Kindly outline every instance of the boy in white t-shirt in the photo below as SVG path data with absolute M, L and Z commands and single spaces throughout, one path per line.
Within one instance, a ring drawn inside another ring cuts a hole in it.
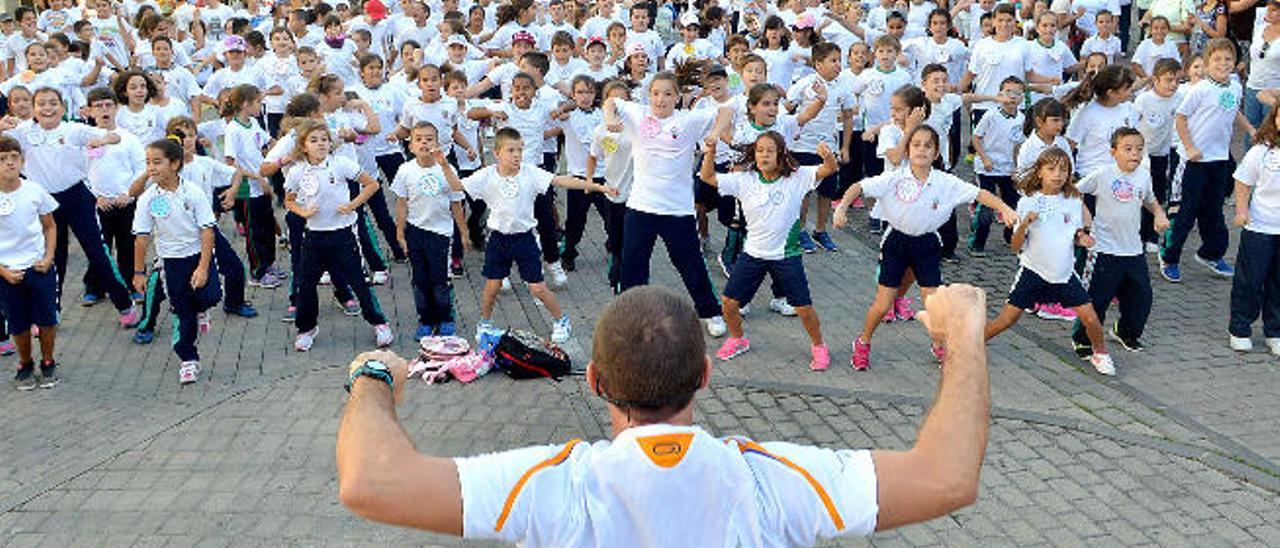
M 999 108 L 986 111 L 973 131 L 973 144 L 976 154 L 974 165 L 980 187 L 993 193 L 998 193 L 1002 200 L 1011 207 L 1016 206 L 1019 198 L 1013 179 L 1015 164 L 1015 148 L 1025 140 L 1026 136 L 1023 132 L 1024 116 L 1019 109 L 1020 102 L 1008 101 L 1001 103 Z M 970 254 L 975 257 L 985 256 L 985 246 L 994 212 L 980 206 L 973 218 L 973 232 L 970 237 L 969 246 Z M 1009 76 L 1001 83 L 1000 93 L 1008 97 L 1023 97 L 1024 82 L 1015 76 Z M 1005 229 L 1005 239 L 1007 243 L 1012 235 L 1012 229 Z
M 5 346 L 9 346 L 8 353 L 12 353 L 13 349 L 7 338 L 12 335 L 19 354 L 19 366 L 13 382 L 16 389 L 27 392 L 38 387 L 50 388 L 59 383 L 53 354 L 59 320 L 56 275 L 53 268 L 56 231 L 52 213 L 59 205 L 41 185 L 20 178 L 24 160 L 21 145 L 13 137 L 3 136 L 0 140 L 0 278 L 0 308 L 7 323 Z M 40 372 L 37 376 L 32 350 L 31 325 L 39 326 L 41 354 Z
M 534 231 L 537 224 L 534 211 L 536 197 L 548 190 L 551 185 L 612 193 L 616 190 L 567 176 L 554 176 L 523 160 L 525 146 L 520 131 L 506 126 L 495 134 L 496 164 L 487 166 L 461 182 L 468 195 L 486 202 L 489 212 L 487 224 L 490 231 L 485 248 L 483 275 L 486 279 L 481 305 L 481 316 L 477 326 L 477 340 L 483 334 L 496 332 L 491 317 L 498 293 L 513 264 L 517 266 L 522 279 L 528 284 L 530 292 L 542 302 L 555 320 L 551 337 L 553 342 L 564 343 L 571 337 L 571 328 L 568 316 L 561 309 L 555 296 L 544 284 L 539 251 Z
M 1280 289 L 1280 269 L 1276 265 L 1276 255 L 1280 248 L 1280 133 L 1276 122 L 1277 110 L 1272 109 L 1261 122 L 1251 147 L 1234 173 L 1235 216 L 1233 224 L 1241 228 L 1230 300 L 1229 343 L 1232 350 L 1246 352 L 1252 349 L 1251 326 L 1261 314 L 1265 340 L 1271 355 L 1280 356 Z
M 1179 88 L 1179 79 L 1181 75 L 1181 65 L 1176 59 L 1162 59 L 1154 64 L 1151 77 L 1151 87 L 1138 95 L 1134 102 L 1134 108 L 1139 120 L 1137 128 L 1143 135 L 1149 162 L 1153 192 L 1158 202 L 1163 206 L 1169 203 L 1171 172 L 1179 164 L 1173 142 L 1173 125 L 1174 113 L 1182 98 Z M 1143 210 L 1142 233 L 1146 253 L 1157 252 L 1160 233 L 1152 228 L 1153 215 Z
M 1115 14 L 1103 9 L 1096 15 L 1097 33 L 1084 41 L 1080 49 L 1080 57 L 1084 58 L 1093 53 L 1097 52 L 1106 55 L 1109 63 L 1114 63 L 1123 52 L 1120 38 L 1113 34 L 1116 19 Z

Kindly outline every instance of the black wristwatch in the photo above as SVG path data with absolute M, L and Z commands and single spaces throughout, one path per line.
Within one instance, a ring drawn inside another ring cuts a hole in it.
M 384 381 L 390 388 L 394 389 L 393 376 L 388 366 L 382 361 L 370 359 L 366 361 L 361 365 L 351 372 L 350 377 L 345 387 L 348 393 L 356 379 L 360 377 L 368 377 L 378 379 Z

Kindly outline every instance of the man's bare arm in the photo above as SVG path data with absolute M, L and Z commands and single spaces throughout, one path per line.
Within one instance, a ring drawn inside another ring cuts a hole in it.
M 942 516 L 975 502 L 978 493 L 979 477 L 988 437 L 990 403 L 986 351 L 982 336 L 985 320 L 985 295 L 981 289 L 965 285 L 950 285 L 942 288 L 926 299 L 926 310 L 922 319 L 934 340 L 944 343 L 946 355 L 942 378 L 936 401 L 924 420 L 915 446 L 908 451 L 876 451 L 872 454 L 877 478 L 879 511 L 876 530 L 885 530 Z

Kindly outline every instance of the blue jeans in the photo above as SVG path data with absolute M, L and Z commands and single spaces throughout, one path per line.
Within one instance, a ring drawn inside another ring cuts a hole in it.
M 1243 111 L 1247 119 L 1255 129 L 1259 126 L 1270 108 L 1266 105 L 1261 103 L 1258 98 L 1259 90 L 1247 87 L 1244 88 L 1244 100 Z M 1251 139 L 1245 134 L 1244 140 L 1244 144 L 1246 151 L 1251 144 Z

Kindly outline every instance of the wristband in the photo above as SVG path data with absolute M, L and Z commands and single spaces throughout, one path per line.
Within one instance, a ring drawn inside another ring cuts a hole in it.
M 361 377 L 368 377 L 381 380 L 387 384 L 389 388 L 395 389 L 392 374 L 385 364 L 376 360 L 369 360 L 351 372 L 350 376 L 345 388 L 349 394 L 355 380 Z

